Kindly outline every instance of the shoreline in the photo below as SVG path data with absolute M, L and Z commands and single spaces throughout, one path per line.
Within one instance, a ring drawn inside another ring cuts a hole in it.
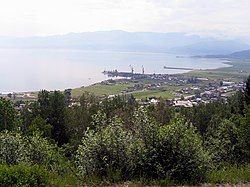
M 105 81 L 112 80 L 131 80 L 129 79 L 124 78 L 126 77 L 121 77 L 117 78 L 113 77 L 109 77 L 106 79 L 104 79 L 100 81 L 94 83 L 88 84 L 90 85 L 76 87 L 72 88 L 55 89 L 43 89 L 37 90 L 14 92 L 16 91 L 10 92 L 0 92 L 0 95 L 6 95 L 11 93 L 12 94 L 36 94 L 42 90 L 46 90 L 51 91 L 57 90 L 62 92 L 66 89 L 73 89 L 71 90 L 77 89 L 89 87 L 93 86 L 97 84 L 100 84 Z M 173 74 L 170 74 L 171 76 L 177 76 L 186 75 L 202 71 L 203 72 L 211 70 L 217 70 L 225 68 L 228 68 L 226 67 L 219 67 L 221 68 L 209 69 L 193 70 L 191 70 L 186 72 Z M 169 74 L 165 74 L 165 75 L 169 75 Z M 231 65 L 230 67 L 232 67 Z
M 66 89 L 75 89 L 92 86 L 93 85 L 98 84 L 104 81 L 109 80 L 114 78 L 115 77 L 109 78 L 111 77 L 107 77 L 107 79 L 104 79 L 90 84 L 84 85 L 79 86 L 71 88 L 72 87 L 57 89 L 50 89 L 42 88 L 39 90 L 18 91 L 9 91 L 0 92 L 0 94 L 5 95 L 10 94 L 8 93 L 24 94 L 33 93 L 37 93 L 40 91 L 45 89 L 46 90 L 51 91 L 56 90 L 63 91 Z M 232 59 L 218 59 L 220 60 L 224 60 L 220 63 L 230 65 L 226 67 L 210 68 L 202 69 L 184 70 L 182 70 L 186 72 L 181 72 L 172 74 L 164 73 L 156 73 L 156 75 L 159 74 L 171 75 L 175 76 L 182 75 L 191 74 L 194 72 L 198 72 L 202 71 L 202 72 L 218 70 L 222 69 L 227 68 L 233 67 L 235 65 L 232 63 Z M 163 53 L 145 52 L 117 52 L 120 53 L 128 53 L 137 54 L 135 53 L 142 54 L 169 54 L 171 53 Z M 90 52 L 101 52 L 108 53 L 112 52 L 117 53 L 116 51 L 89 51 L 85 50 L 83 51 Z M 83 50 L 73 49 L 75 51 L 81 51 Z M 121 77 L 116 79 L 124 79 L 124 77 Z M 30 50 L 40 50 L 38 49 L 27 49 Z M 61 50 L 69 50 L 67 49 L 58 49 Z M 186 58 L 193 58 L 191 57 L 183 57 Z M 47 49 L 43 49 L 41 50 L 45 50 Z M 52 49 L 48 49 L 46 50 L 50 50 Z M 176 54 L 171 54 L 173 55 L 175 55 Z M 178 58 L 177 55 L 176 58 Z M 205 59 L 207 59 L 206 57 Z M 217 59 L 216 57 L 215 59 Z M 164 70 L 164 67 L 163 68 Z

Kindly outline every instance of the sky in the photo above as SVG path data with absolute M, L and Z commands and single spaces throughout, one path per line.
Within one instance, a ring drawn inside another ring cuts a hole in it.
M 250 0 L 0 0 L 0 36 L 41 36 L 63 34 L 74 32 L 80 32 L 112 30 L 121 30 L 133 32 L 141 31 L 146 32 L 183 32 L 193 34 L 198 34 L 202 36 L 209 36 L 227 38 L 245 38 L 250 40 Z

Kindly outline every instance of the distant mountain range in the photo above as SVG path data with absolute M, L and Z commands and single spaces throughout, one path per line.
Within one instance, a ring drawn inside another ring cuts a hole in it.
M 0 48 L 41 49 L 73 49 L 96 50 L 135 52 L 166 52 L 186 54 L 228 54 L 237 51 L 248 49 L 250 49 L 250 45 L 237 40 L 220 40 L 213 38 L 203 38 L 197 35 L 190 35 L 183 33 L 165 33 L 143 32 L 128 32 L 117 30 L 112 31 L 101 31 L 95 32 L 73 33 L 68 34 L 42 37 L 25 37 L 21 38 L 15 37 L 0 37 Z
M 242 50 L 244 51 L 239 51 L 226 55 L 203 55 L 193 56 L 191 57 L 198 58 L 223 58 L 238 59 L 250 59 L 250 50 Z
M 250 50 L 245 50 L 243 51 L 235 52 L 229 55 L 231 58 L 235 58 L 246 59 L 250 59 Z

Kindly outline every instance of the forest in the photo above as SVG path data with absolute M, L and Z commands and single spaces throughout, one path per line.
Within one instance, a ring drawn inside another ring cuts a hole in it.
M 45 90 L 39 91 L 38 100 L 33 102 L 27 102 L 24 108 L 20 111 L 14 110 L 17 103 L 13 103 L 9 100 L 0 97 L 0 186 L 108 186 L 112 184 L 121 184 L 128 181 L 135 185 L 186 185 L 209 183 L 250 183 L 250 75 L 246 81 L 244 90 L 237 92 L 226 101 L 222 100 L 206 104 L 200 104 L 191 108 L 185 108 L 169 106 L 168 101 L 162 99 L 157 105 L 140 106 L 133 95 L 116 96 L 112 98 L 100 98 L 89 93 L 85 93 L 77 99 L 79 105 L 70 105 L 72 98 L 68 92 L 55 91 L 51 92 Z

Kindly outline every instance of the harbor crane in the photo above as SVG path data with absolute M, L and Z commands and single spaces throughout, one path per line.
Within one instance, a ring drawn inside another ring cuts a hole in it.
M 144 66 L 142 64 L 142 74 L 146 73 L 145 72 Z
M 129 65 L 129 66 L 131 69 L 131 73 L 133 74 L 134 73 L 134 69 L 133 66 Z

